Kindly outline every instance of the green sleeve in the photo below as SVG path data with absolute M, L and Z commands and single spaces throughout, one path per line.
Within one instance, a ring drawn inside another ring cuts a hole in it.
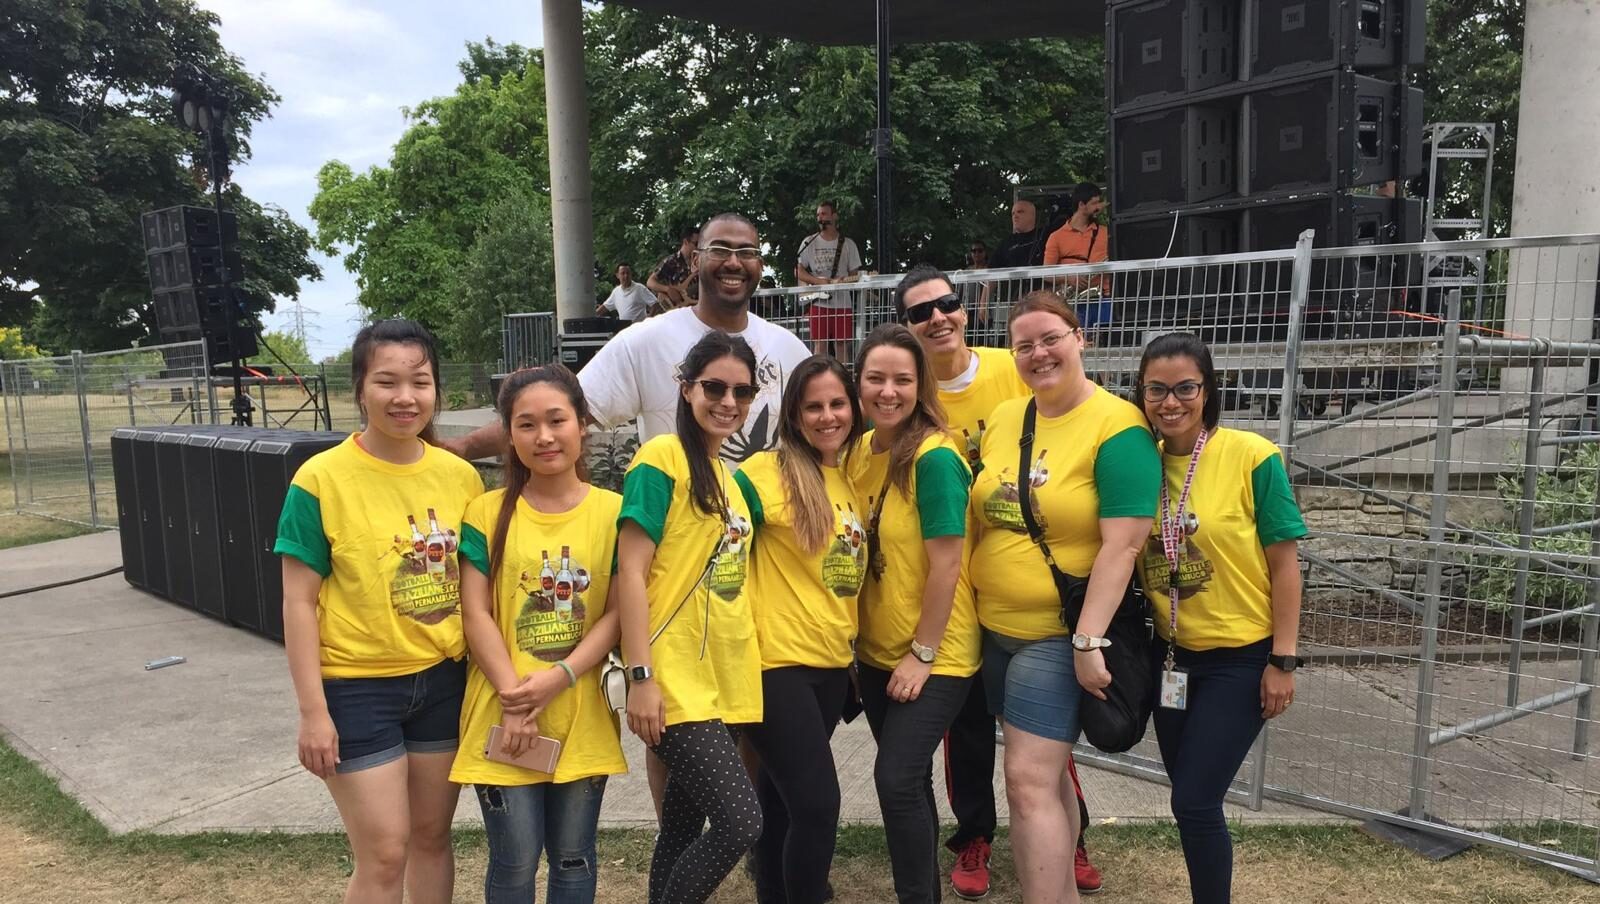
M 965 535 L 966 519 L 971 473 L 959 455 L 951 449 L 940 447 L 926 452 L 916 461 L 916 498 L 923 539 Z
M 1273 454 L 1256 466 L 1251 474 L 1255 509 L 1257 537 L 1263 548 L 1288 540 L 1298 539 L 1307 535 L 1308 531 L 1295 501 L 1281 455 Z
M 298 485 L 291 485 L 287 493 L 278 524 L 277 537 L 273 550 L 275 554 L 292 557 L 300 561 L 325 578 L 331 576 L 331 545 L 324 533 L 319 498 Z
M 1162 476 L 1160 456 L 1149 430 L 1131 425 L 1104 441 L 1097 451 L 1095 462 L 1095 484 L 1099 499 L 1099 518 L 1136 517 L 1155 517 Z
M 753 527 L 760 528 L 764 523 L 764 511 L 761 498 L 757 489 L 742 469 L 734 473 L 734 479 L 738 486 L 750 512 Z
M 486 576 L 490 574 L 489 552 L 487 540 L 483 533 L 473 524 L 463 522 L 458 549 L 460 556 Z
M 624 479 L 622 506 L 618 518 L 619 530 L 624 521 L 632 521 L 645 531 L 657 545 L 661 543 L 674 489 L 673 479 L 652 465 L 638 464 L 629 471 Z

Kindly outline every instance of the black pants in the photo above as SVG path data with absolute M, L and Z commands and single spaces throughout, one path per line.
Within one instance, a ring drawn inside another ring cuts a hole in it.
M 947 848 L 957 852 L 977 837 L 992 843 L 997 823 L 996 802 L 993 787 L 996 757 L 995 718 L 989 711 L 980 671 L 972 677 L 971 687 L 944 740 L 946 784 L 951 809 L 957 821 L 956 831 L 946 843 Z
M 1178 648 L 1174 656 L 1178 666 L 1188 670 L 1187 710 L 1156 708 L 1153 719 L 1162 759 L 1171 783 L 1171 808 L 1180 833 L 1194 904 L 1227 904 L 1231 899 L 1232 847 L 1223 809 L 1224 797 L 1264 722 L 1261 715 L 1260 689 L 1271 639 L 1244 647 L 1196 652 Z M 1165 645 L 1156 643 L 1157 655 L 1165 656 Z
M 674 724 L 664 730 L 660 743 L 652 749 L 668 767 L 668 780 L 663 796 L 660 832 L 651 862 L 649 882 L 649 904 L 704 904 L 763 831 L 758 802 L 730 730 L 719 720 Z
M 907 703 L 889 700 L 886 689 L 891 673 L 862 663 L 859 668 L 860 689 L 865 713 L 878 747 L 873 772 L 899 904 L 929 904 L 940 901 L 942 882 L 937 857 L 938 815 L 932 780 L 932 756 L 966 698 L 972 679 L 935 675 L 928 678 L 917 700 Z
M 758 899 L 764 904 L 820 904 L 826 897 L 840 811 L 840 791 L 830 740 L 839 720 L 849 679 L 847 670 L 792 666 L 763 671 L 764 722 L 747 728 L 747 734 L 762 760 L 757 789 L 765 828 L 756 849 Z

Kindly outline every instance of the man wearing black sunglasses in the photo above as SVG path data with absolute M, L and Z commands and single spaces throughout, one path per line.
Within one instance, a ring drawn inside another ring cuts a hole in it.
M 608 341 L 578 375 L 593 419 L 601 427 L 612 428 L 637 420 L 641 443 L 661 433 L 672 433 L 679 386 L 676 369 L 689 349 L 713 328 L 740 336 L 749 343 L 757 358 L 756 391 L 744 428 L 722 444 L 722 457 L 735 465 L 755 453 L 776 446 L 780 399 L 787 376 L 810 353 L 796 335 L 749 312 L 750 300 L 761 278 L 763 253 L 756 228 L 740 214 L 724 213 L 712 218 L 699 232 L 700 242 L 692 255 L 699 288 L 696 304 L 652 317 L 623 331 Z M 497 420 L 463 438 L 441 441 L 445 448 L 469 458 L 489 457 L 504 450 L 506 435 Z
M 1028 395 L 1030 391 L 1021 378 L 1008 348 L 970 347 L 967 342 L 968 309 L 947 274 L 924 263 L 907 272 L 895 290 L 896 313 L 926 351 L 939 384 L 938 397 L 945 410 L 951 431 L 961 438 L 974 473 L 984 466 L 979 454 L 981 438 L 991 413 L 1003 401 Z M 984 896 L 989 888 L 988 854 L 997 822 L 993 785 L 995 762 L 994 716 L 989 713 L 980 671 L 973 680 L 967 701 L 952 724 L 944 741 L 950 806 L 958 822 L 956 833 L 945 843 L 958 856 L 950 879 L 958 896 L 970 899 Z M 1089 863 L 1080 836 L 1077 871 L 1080 889 L 1097 890 L 1101 881 Z

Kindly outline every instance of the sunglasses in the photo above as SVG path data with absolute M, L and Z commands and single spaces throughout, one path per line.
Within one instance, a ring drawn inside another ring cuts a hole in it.
M 951 293 L 933 299 L 928 302 L 918 304 L 905 309 L 903 319 L 908 324 L 919 324 L 930 320 L 935 309 L 942 313 L 950 315 L 962 309 L 963 303 L 959 294 Z
M 742 404 L 747 404 L 754 400 L 757 393 L 757 386 L 748 383 L 730 384 L 720 380 L 709 379 L 705 380 L 688 380 L 688 384 L 700 386 L 708 400 L 715 402 L 723 400 L 731 388 L 735 401 Z

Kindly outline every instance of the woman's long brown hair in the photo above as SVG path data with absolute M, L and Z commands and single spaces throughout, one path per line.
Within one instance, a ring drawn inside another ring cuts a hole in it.
M 907 327 L 897 323 L 885 323 L 874 329 L 864 340 L 856 362 L 856 374 L 864 374 L 867 356 L 876 348 L 887 347 L 903 349 L 912 355 L 918 380 L 916 401 L 911 412 L 898 432 L 890 449 L 889 481 L 908 497 L 911 492 L 910 484 L 918 449 L 929 435 L 949 432 L 947 416 L 938 398 L 938 386 L 931 362 L 916 338 Z
M 830 373 L 836 376 L 844 388 L 850 406 L 852 421 L 841 449 L 850 450 L 864 431 L 863 416 L 856 388 L 843 364 L 830 356 L 816 355 L 803 360 L 791 374 L 782 397 L 780 425 L 778 429 L 779 447 L 777 456 L 786 504 L 791 515 L 793 530 L 803 550 L 811 554 L 822 552 L 835 528 L 835 516 L 829 501 L 820 453 L 807 441 L 801 428 L 802 407 L 807 389 L 814 379 Z

